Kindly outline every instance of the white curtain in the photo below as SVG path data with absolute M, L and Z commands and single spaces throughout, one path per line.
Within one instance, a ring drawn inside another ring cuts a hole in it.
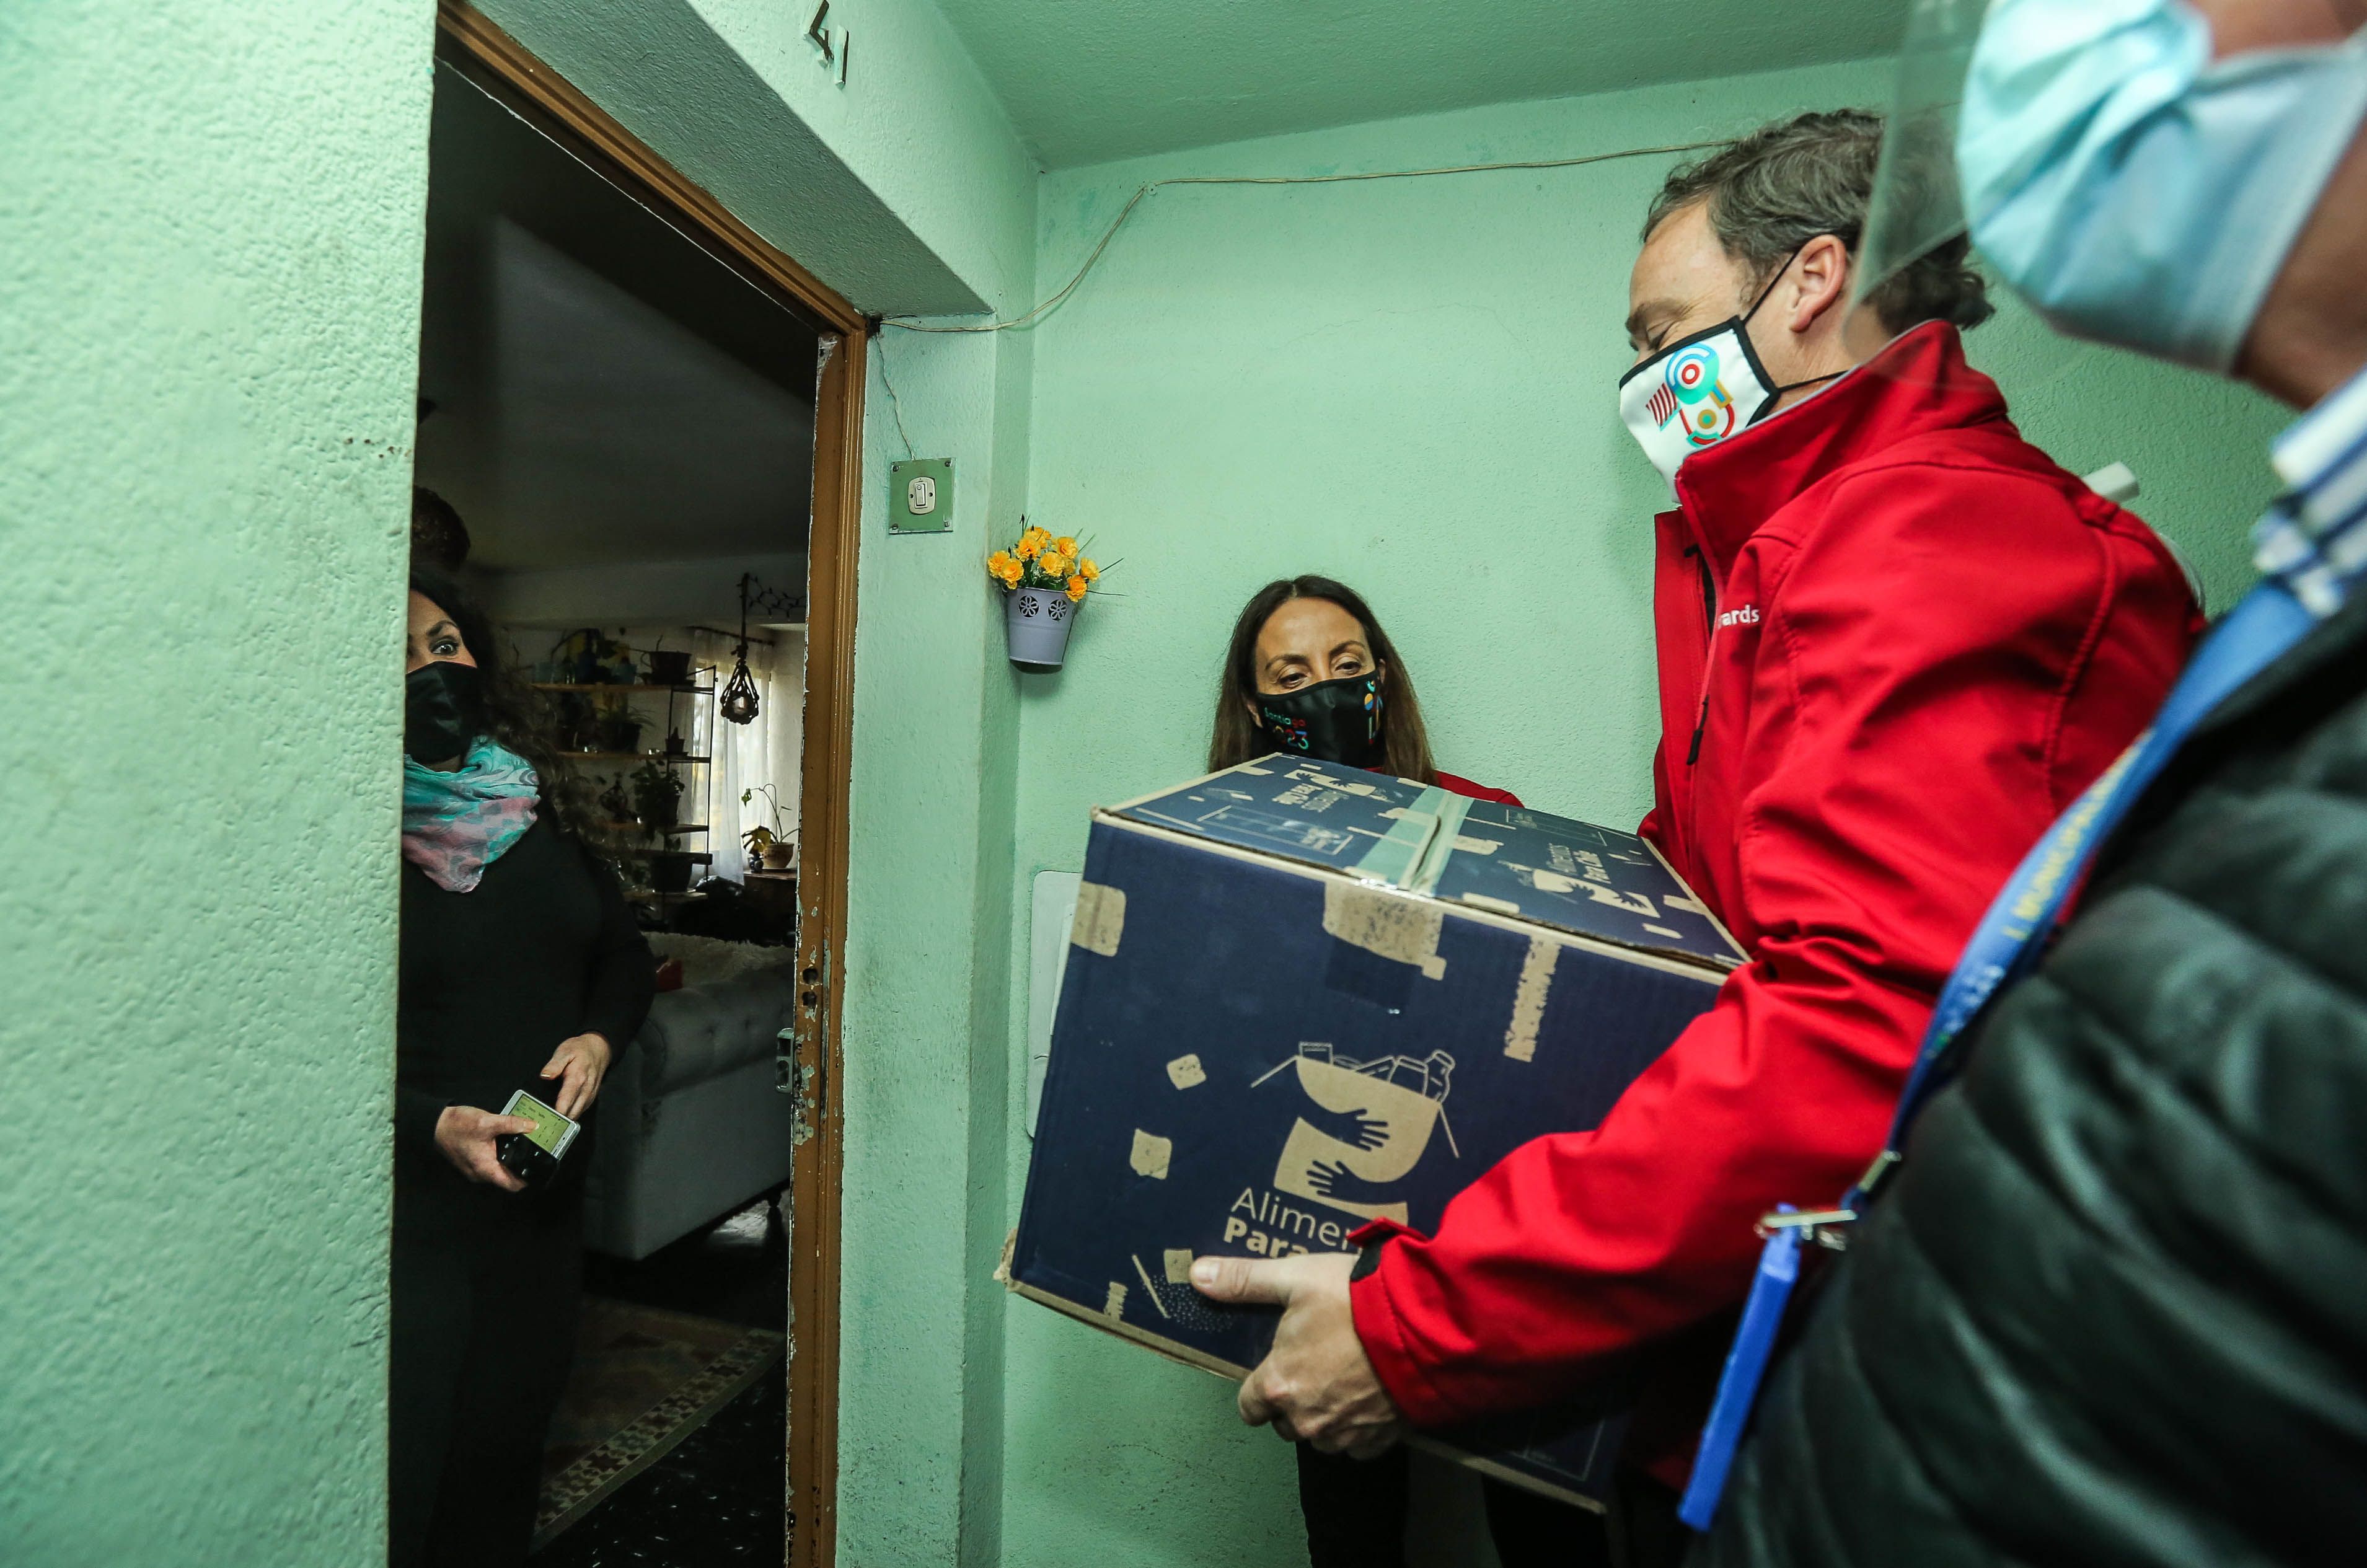
M 741 795 L 764 784 L 776 784 L 772 754 L 772 728 L 781 690 L 774 676 L 773 649 L 752 640 L 746 655 L 760 703 L 755 719 L 743 727 L 721 719 L 717 705 L 734 668 L 735 640 L 705 633 L 692 633 L 691 649 L 702 684 L 711 682 L 715 692 L 698 707 L 696 732 L 686 738 L 693 753 L 710 757 L 708 845 L 714 856 L 712 873 L 733 881 L 744 881 L 747 863 L 742 834 L 753 826 L 772 826 L 770 805 L 760 792 L 743 806 Z

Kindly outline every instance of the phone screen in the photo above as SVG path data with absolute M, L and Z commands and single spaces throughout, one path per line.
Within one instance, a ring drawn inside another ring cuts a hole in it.
M 554 1109 L 524 1091 L 515 1091 L 502 1114 L 523 1118 L 535 1123 L 534 1129 L 523 1135 L 556 1158 L 562 1156 L 579 1131 L 579 1123 L 564 1116 Z

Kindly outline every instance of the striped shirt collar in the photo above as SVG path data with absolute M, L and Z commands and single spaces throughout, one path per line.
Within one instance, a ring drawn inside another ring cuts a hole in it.
M 2273 445 L 2271 462 L 2287 489 L 2255 528 L 2255 565 L 2264 576 L 2279 581 L 2312 614 L 2322 619 L 2339 611 L 2367 570 L 2367 369 L 2363 369 L 2286 430 Z

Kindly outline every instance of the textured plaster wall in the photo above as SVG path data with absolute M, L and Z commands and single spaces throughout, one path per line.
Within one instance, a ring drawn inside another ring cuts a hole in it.
M 1016 517 L 1026 461 L 1026 344 L 1018 339 L 922 337 L 892 333 L 874 344 L 897 389 L 915 453 L 955 458 L 954 528 L 948 535 L 889 536 L 886 464 L 905 455 L 875 358 L 862 556 L 850 932 L 845 960 L 845 1198 L 841 1319 L 840 1545 L 844 1563 L 993 1562 L 1001 1498 L 1002 1292 L 989 1279 L 999 1250 L 1005 1141 L 1008 899 L 1015 688 L 977 577 L 985 536 Z
M 1670 159 L 1656 157 L 1576 169 L 1306 187 L 1168 188 L 1150 197 L 1073 298 L 1036 331 L 1030 516 L 1057 531 L 1096 536 L 1117 598 L 1088 607 L 1062 674 L 1025 678 L 1021 698 L 1013 964 L 1025 953 L 1028 874 L 1081 865 L 1086 810 L 1189 776 L 1201 767 L 1223 637 L 1248 592 L 1274 575 L 1313 570 L 1345 578 L 1373 599 L 1417 679 L 1441 763 L 1560 812 L 1627 824 L 1647 806 L 1656 718 L 1649 623 L 1650 516 L 1668 493 L 1615 418 L 1625 286 L 1641 212 Z M 1236 1425 L 1230 1387 L 1015 1299 L 1009 1310 L 1005 1562 L 1017 1566 L 1303 1562 L 1288 1452 Z M 1884 101 L 1888 67 L 1863 63 L 1409 119 L 1054 174 L 1039 197 L 1039 290 L 1058 287 L 1143 180 L 1175 174 L 1302 174 L 1559 156 L 1727 135 L 1797 108 Z M 2259 439 L 2281 418 L 2247 394 L 2102 352 L 2066 350 L 2013 310 L 1969 340 L 2020 406 L 2030 432 L 2077 470 L 2126 459 L 2148 484 L 2147 510 L 2203 563 L 2223 606 L 2243 580 L 2242 527 L 2270 491 Z M 1467 1515 L 1433 1518 L 1431 1561 L 1487 1561 Z M 1024 1055 L 1024 996 L 1013 1010 L 1014 1063 Z M 1014 1131 L 1013 1209 L 1028 1146 Z
M 828 20 L 855 33 L 848 84 L 834 85 L 803 35 L 814 7 L 767 0 L 486 0 L 481 8 L 673 164 L 868 313 L 974 312 L 1025 276 L 1033 254 L 1032 165 L 977 69 L 929 0 L 838 0 Z
M 0 1560 L 17 1568 L 351 1568 L 382 1554 L 389 1120 L 392 1052 L 402 579 L 417 332 L 433 4 L 37 0 L 0 17 L 0 576 L 10 606 L 9 730 L 0 739 L 0 919 L 8 932 L 0 982 Z

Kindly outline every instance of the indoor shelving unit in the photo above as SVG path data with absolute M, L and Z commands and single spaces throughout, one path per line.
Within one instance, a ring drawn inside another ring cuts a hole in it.
M 620 840 L 609 852 L 624 858 L 679 857 L 694 867 L 713 864 L 713 851 L 684 849 L 682 840 L 708 835 L 711 829 L 708 820 L 712 775 L 710 756 L 666 751 L 662 741 L 659 749 L 633 750 L 561 750 L 561 758 L 575 763 L 658 763 L 670 773 L 679 771 L 688 775 L 678 798 L 677 822 L 653 830 L 662 843 L 647 844 L 621 842 L 625 837 L 650 831 L 638 820 L 610 820 L 601 823 Z M 711 697 L 714 690 L 709 671 L 707 684 L 695 680 L 682 684 L 624 683 L 531 682 L 536 691 L 588 697 L 623 696 L 629 709 L 635 698 L 662 694 L 666 698 L 663 734 L 679 734 L 687 713 L 678 713 L 677 699 Z M 628 895 L 637 902 L 655 903 L 662 910 L 703 897 L 690 891 L 670 892 L 653 890 Z

